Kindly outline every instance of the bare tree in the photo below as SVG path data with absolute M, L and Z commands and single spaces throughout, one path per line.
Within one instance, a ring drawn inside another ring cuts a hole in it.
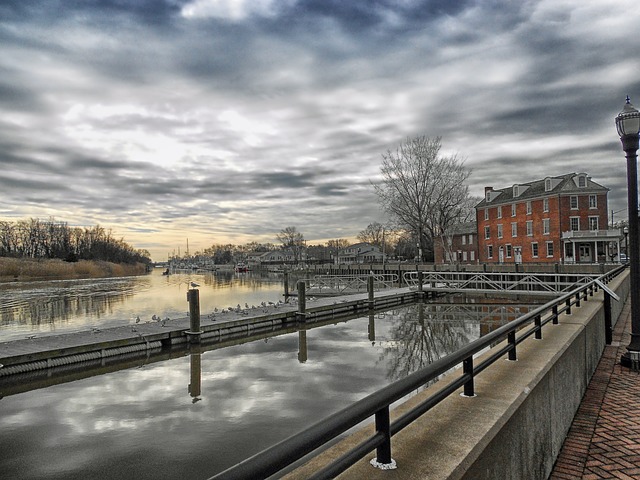
M 385 226 L 377 222 L 374 222 L 369 225 L 357 235 L 357 239 L 362 242 L 377 246 L 381 248 L 384 240 Z
M 293 226 L 289 226 L 284 229 L 278 234 L 276 236 L 277 240 L 282 244 L 282 248 L 291 250 L 294 255 L 295 262 L 297 263 L 300 261 L 305 244 L 304 236 Z
M 348 247 L 351 243 L 346 239 L 341 238 L 339 239 L 334 239 L 327 241 L 327 246 L 330 251 L 333 261 L 333 263 L 338 263 L 338 255 L 340 250 Z
M 433 139 L 423 136 L 412 139 L 408 139 L 393 152 L 389 150 L 383 157 L 381 168 L 382 179 L 379 184 L 373 184 L 382 207 L 397 221 L 399 225 L 412 231 L 416 237 L 420 260 L 424 259 L 424 248 L 433 244 L 433 240 L 442 236 L 452 225 L 461 221 L 461 217 L 467 209 L 469 195 L 468 188 L 465 183 L 471 173 L 456 154 L 446 157 L 440 156 L 441 138 L 437 137 Z

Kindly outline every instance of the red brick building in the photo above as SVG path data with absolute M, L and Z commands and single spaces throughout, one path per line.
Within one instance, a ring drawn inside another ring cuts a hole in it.
M 594 263 L 612 259 L 614 254 L 619 251 L 620 231 L 608 231 L 608 189 L 596 183 L 586 173 L 570 174 L 548 178 L 497 190 L 490 187 L 485 187 L 485 197 L 476 207 L 478 247 L 478 258 L 481 263 Z
M 446 263 L 469 264 L 478 264 L 478 233 L 476 222 L 468 222 L 455 225 L 445 237 L 444 245 L 442 239 L 437 239 L 434 243 L 434 260 L 436 264 Z

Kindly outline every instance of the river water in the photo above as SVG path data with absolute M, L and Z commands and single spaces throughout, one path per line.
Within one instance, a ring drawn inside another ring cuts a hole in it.
M 217 308 L 274 301 L 281 299 L 284 292 L 282 275 L 263 273 L 249 273 L 237 274 L 231 271 L 220 271 L 213 273 L 180 272 L 164 276 L 159 268 L 147 275 L 118 278 L 0 283 L 0 342 L 35 335 L 39 336 L 63 333 L 135 323 L 137 316 L 143 321 L 151 320 L 153 314 L 163 318 L 187 317 L 188 311 L 186 293 L 190 282 L 199 283 L 201 311 L 203 315 Z
M 142 358 L 129 368 L 87 377 L 52 378 L 36 382 L 27 378 L 16 387 L 0 377 L 0 479 L 205 479 L 289 436 L 469 342 L 527 310 L 526 305 L 441 305 L 417 304 L 292 333 L 279 334 L 232 346 L 184 354 L 176 358 L 153 362 Z M 7 322 L 3 316 L 3 330 L 6 335 L 69 331 L 95 324 L 108 325 L 130 322 L 137 315 L 185 315 L 187 281 L 199 281 L 203 311 L 246 302 L 250 304 L 277 299 L 283 291 L 281 278 L 256 276 L 164 276 L 154 273 L 146 277 L 88 282 L 48 282 L 24 285 L 24 299 L 13 286 Z M 50 299 L 36 299 L 37 306 L 27 306 L 37 292 L 44 292 Z M 28 311 L 40 313 L 39 321 L 28 321 Z M 55 300 L 56 292 L 62 292 L 68 300 Z M 58 317 L 51 312 L 67 312 Z

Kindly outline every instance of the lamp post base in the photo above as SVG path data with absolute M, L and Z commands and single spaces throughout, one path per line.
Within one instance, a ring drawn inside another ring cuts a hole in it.
M 621 365 L 630 369 L 634 371 L 640 371 L 640 351 L 627 351 L 621 356 L 620 361 Z

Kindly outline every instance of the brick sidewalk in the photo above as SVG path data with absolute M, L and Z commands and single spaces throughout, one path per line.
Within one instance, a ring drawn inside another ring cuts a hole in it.
M 583 479 L 587 480 L 606 479 L 640 479 L 640 373 L 631 371 L 620 365 L 619 360 L 630 340 L 631 321 L 630 316 L 630 302 L 627 302 L 614 330 L 612 346 L 606 346 L 603 355 L 585 393 L 549 479 L 554 480 Z

